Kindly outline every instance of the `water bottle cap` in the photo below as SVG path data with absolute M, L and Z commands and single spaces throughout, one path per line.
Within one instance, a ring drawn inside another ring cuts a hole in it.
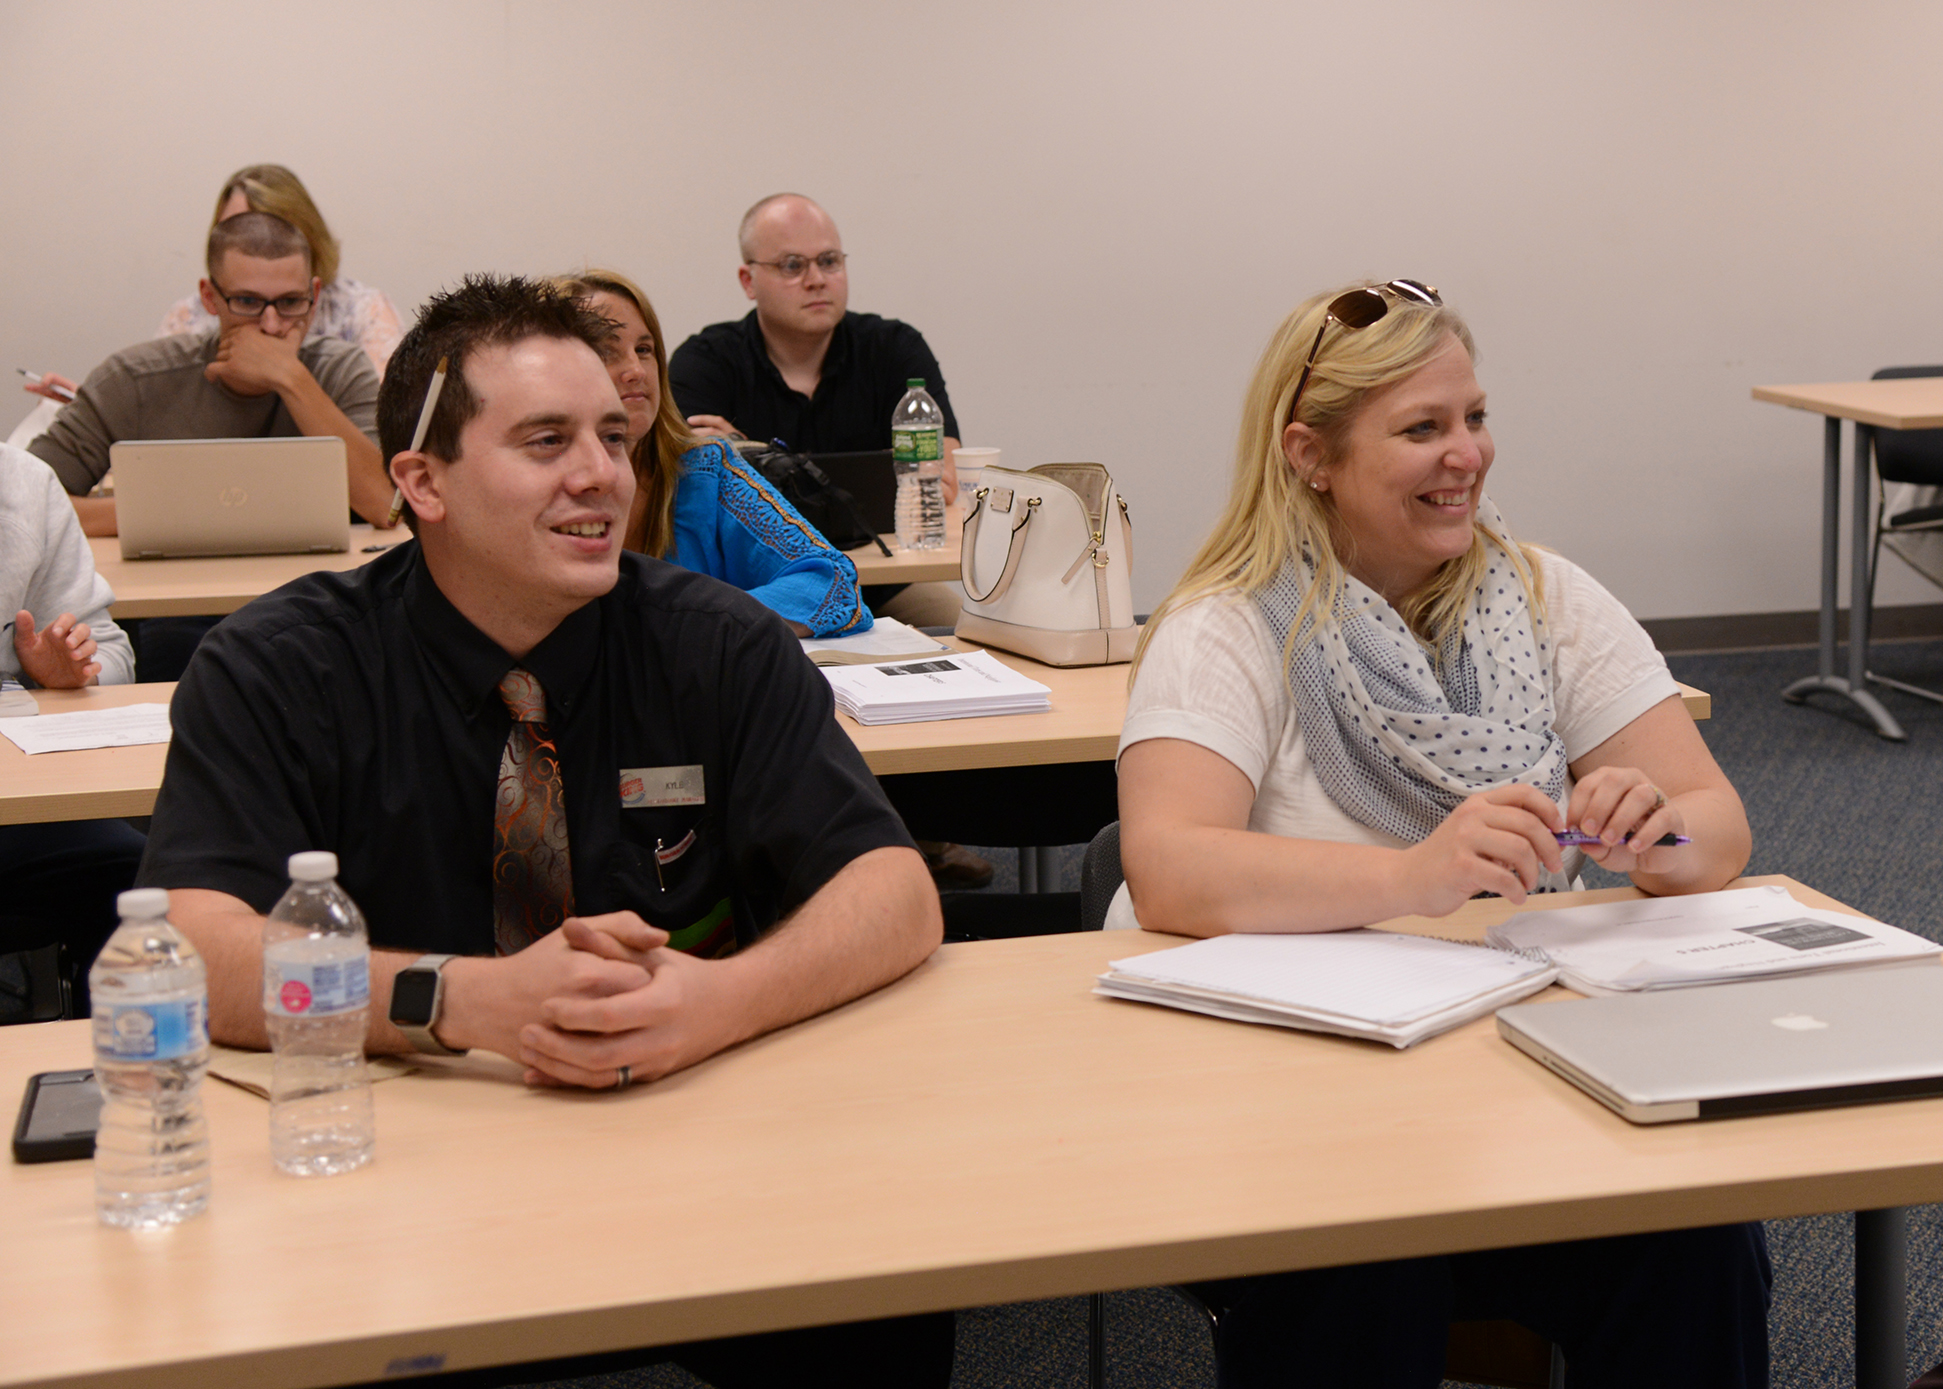
M 907 381 L 907 389 L 922 390 L 926 388 L 926 378 L 909 378 Z
M 167 889 L 155 888 L 127 890 L 117 896 L 117 911 L 123 919 L 136 918 L 141 919 L 152 918 L 166 915 L 171 905 Z
M 291 855 L 288 861 L 289 876 L 296 881 L 320 881 L 334 879 L 338 872 L 338 859 L 333 851 L 308 851 Z

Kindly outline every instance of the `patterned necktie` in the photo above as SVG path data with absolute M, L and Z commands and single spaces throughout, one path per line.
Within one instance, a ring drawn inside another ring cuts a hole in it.
M 514 720 L 502 757 L 495 801 L 493 875 L 495 942 L 500 955 L 514 954 L 560 925 L 573 912 L 571 864 L 561 771 L 556 746 L 546 729 L 546 694 L 535 675 L 515 666 L 497 687 Z

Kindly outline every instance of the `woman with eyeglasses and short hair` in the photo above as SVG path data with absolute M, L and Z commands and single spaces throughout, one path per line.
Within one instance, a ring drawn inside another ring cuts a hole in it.
M 1338 930 L 1411 914 L 1441 916 L 1485 892 L 1515 901 L 1573 886 L 1584 856 L 1657 895 L 1720 889 L 1744 870 L 1752 842 L 1741 801 L 1705 746 L 1653 642 L 1618 601 L 1570 560 L 1519 542 L 1483 487 L 1494 456 L 1469 328 L 1429 285 L 1402 279 L 1316 294 L 1287 317 L 1263 354 L 1246 397 L 1231 496 L 1214 532 L 1144 630 L 1118 760 L 1125 880 L 1107 923 L 1186 935 Z M 1231 1280 L 1197 1289 L 1224 1312 L 1216 1335 L 1220 1385 L 1436 1386 L 1450 1319 L 1517 1319 L 1561 1346 L 1575 1385 L 1764 1386 L 1769 1268 L 1761 1226 L 1750 1224 Z M 1583 850 L 1559 845 L 1568 828 L 1597 838 Z
M 873 618 L 863 602 L 853 561 L 834 547 L 724 442 L 695 435 L 676 407 L 669 386 L 667 354 L 657 315 L 644 292 L 631 279 L 613 270 L 589 269 L 552 281 L 559 290 L 579 299 L 616 326 L 607 365 L 628 416 L 630 453 L 637 485 L 624 546 L 709 575 L 748 592 L 783 617 L 800 636 L 832 636 L 868 630 Z

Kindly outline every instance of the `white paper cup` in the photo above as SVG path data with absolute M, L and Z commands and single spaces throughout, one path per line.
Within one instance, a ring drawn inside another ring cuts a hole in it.
M 954 453 L 954 463 L 958 479 L 960 504 L 963 514 L 968 516 L 974 503 L 974 493 L 981 484 L 985 467 L 1000 464 L 1002 450 L 991 447 L 961 447 Z

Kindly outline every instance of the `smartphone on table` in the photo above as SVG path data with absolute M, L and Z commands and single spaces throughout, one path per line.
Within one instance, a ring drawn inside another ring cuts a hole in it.
M 29 1079 L 13 1134 L 13 1154 L 17 1163 L 30 1163 L 92 1157 L 102 1101 L 91 1069 L 38 1073 Z

